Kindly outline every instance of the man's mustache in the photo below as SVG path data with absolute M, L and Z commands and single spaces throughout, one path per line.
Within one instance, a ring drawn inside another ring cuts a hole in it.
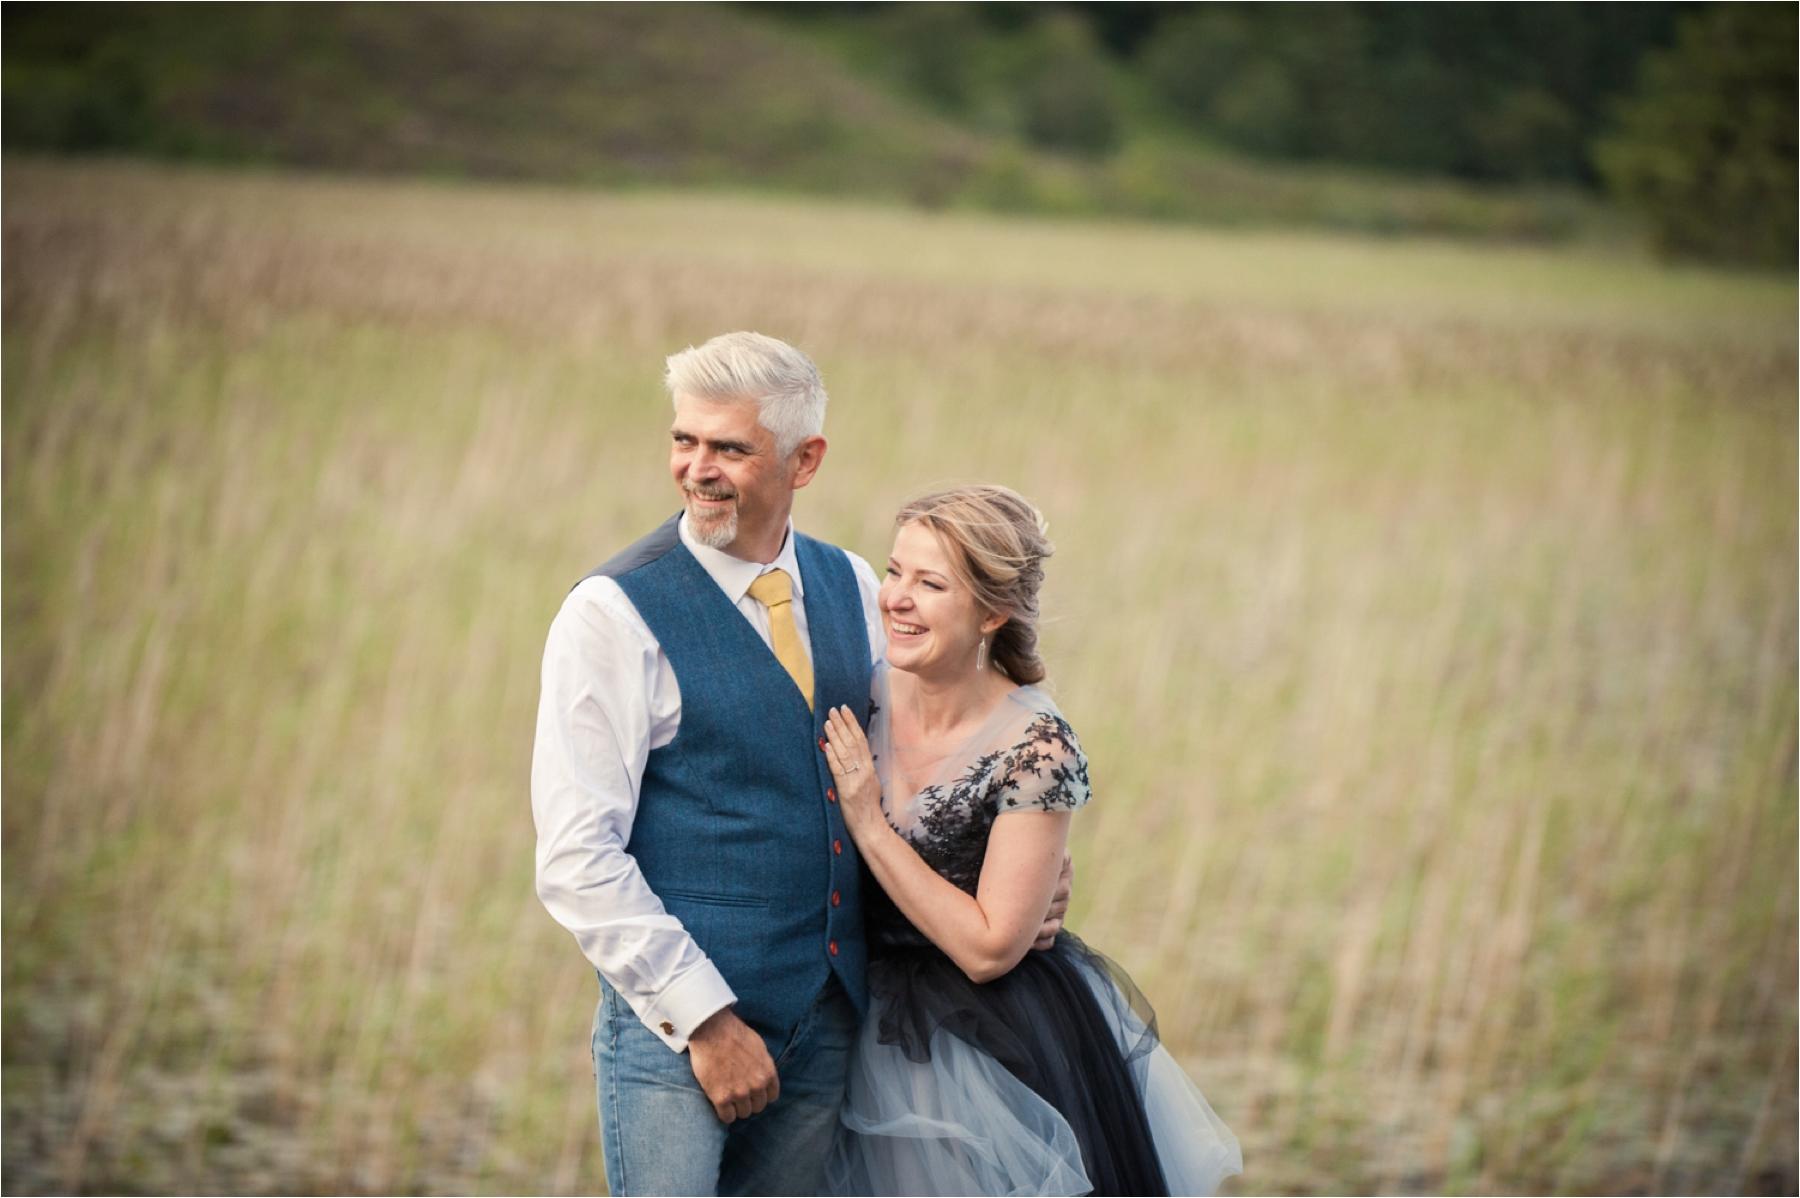
M 738 496 L 734 490 L 720 490 L 696 484 L 683 484 L 684 491 L 691 495 L 713 500 L 734 499 Z

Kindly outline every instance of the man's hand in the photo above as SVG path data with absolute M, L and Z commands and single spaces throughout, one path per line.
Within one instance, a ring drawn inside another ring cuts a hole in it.
M 728 1007 L 721 1009 L 695 1029 L 689 1039 L 688 1052 L 694 1075 L 724 1124 L 759 1113 L 780 1095 L 777 1071 L 762 1039 Z
M 1033 946 L 1033 950 L 1044 951 L 1053 947 L 1057 935 L 1062 929 L 1072 893 L 1072 857 L 1065 851 L 1061 869 L 1048 911 Z

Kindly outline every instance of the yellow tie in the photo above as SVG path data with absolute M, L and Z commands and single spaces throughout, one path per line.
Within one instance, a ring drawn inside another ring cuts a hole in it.
M 768 609 L 773 651 L 778 661 L 794 680 L 811 709 L 813 703 L 814 680 L 811 662 L 801 642 L 793 615 L 791 581 L 786 571 L 775 569 L 762 574 L 749 586 L 749 594 Z

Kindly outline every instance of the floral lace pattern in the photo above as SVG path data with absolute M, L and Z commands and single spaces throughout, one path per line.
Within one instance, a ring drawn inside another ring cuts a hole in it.
M 1005 812 L 1075 810 L 1090 799 L 1088 764 L 1070 725 L 1045 700 L 1019 713 L 1030 718 L 1020 733 L 1002 748 L 975 748 L 959 772 L 954 761 L 939 775 L 949 780 L 926 786 L 908 800 L 884 794 L 884 807 L 890 808 L 889 823 L 939 875 L 968 893 L 975 894 L 994 819 Z M 869 905 L 870 932 L 878 943 L 920 945 L 928 943 L 881 894 Z M 896 802 L 905 806 L 910 819 L 896 820 L 891 811 Z M 889 786 L 890 773 L 882 768 L 883 787 Z

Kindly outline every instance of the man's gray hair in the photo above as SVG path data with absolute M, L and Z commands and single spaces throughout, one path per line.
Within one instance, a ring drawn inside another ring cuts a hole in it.
M 684 395 L 710 400 L 750 400 L 759 404 L 759 423 L 774 436 L 777 452 L 784 460 L 807 437 L 821 435 L 828 397 L 817 367 L 804 353 L 783 341 L 754 332 L 740 331 L 718 335 L 698 347 L 691 346 L 666 358 L 665 384 L 674 402 Z

